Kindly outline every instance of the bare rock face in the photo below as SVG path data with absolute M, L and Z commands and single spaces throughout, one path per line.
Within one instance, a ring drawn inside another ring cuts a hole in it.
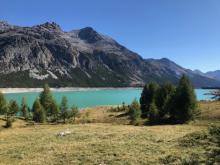
M 162 59 L 158 60 L 152 59 L 145 59 L 121 45 L 111 38 L 97 32 L 89 26 L 85 28 L 68 32 L 64 32 L 58 24 L 49 22 L 31 27 L 22 27 L 11 25 L 6 22 L 0 22 L 0 87 L 32 87 L 41 86 L 44 82 L 48 82 L 53 86 L 137 86 L 141 86 L 145 83 L 150 81 L 165 82 L 169 81 L 175 83 L 183 73 L 190 76 L 195 86 L 216 86 L 220 84 L 219 82 L 211 78 L 205 77 L 183 68 L 167 59 Z

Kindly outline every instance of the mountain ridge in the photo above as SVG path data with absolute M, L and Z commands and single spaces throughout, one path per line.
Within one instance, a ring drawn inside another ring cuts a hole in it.
M 155 81 L 160 83 L 169 82 L 176 83 L 182 74 L 188 75 L 191 79 L 195 87 L 210 86 L 220 86 L 220 82 L 214 79 L 196 73 L 188 69 L 183 68 L 167 58 L 157 59 L 144 59 L 136 53 L 128 49 L 110 37 L 99 33 L 91 27 L 86 27 L 78 30 L 74 30 L 67 32 L 63 31 L 61 27 L 54 22 L 48 22 L 30 27 L 24 27 L 12 25 L 4 22 L 0 22 L 0 87 L 37 87 L 46 82 L 55 87 L 62 86 L 93 87 L 114 87 L 143 86 L 146 82 Z

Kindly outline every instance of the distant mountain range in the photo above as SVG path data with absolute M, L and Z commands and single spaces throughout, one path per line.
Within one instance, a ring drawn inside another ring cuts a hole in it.
M 57 87 L 64 86 L 87 87 L 115 87 L 138 86 L 143 86 L 146 82 L 155 81 L 159 83 L 170 82 L 176 84 L 182 74 L 188 75 L 191 79 L 195 87 L 210 86 L 208 87 L 220 86 L 220 81 L 219 76 L 210 76 L 214 73 L 204 74 L 184 68 L 165 58 L 159 59 L 144 59 L 139 55 L 126 48 L 110 37 L 96 32 L 92 27 L 87 27 L 79 30 L 75 30 L 68 32 L 63 31 L 59 25 L 53 22 L 51 23 L 47 22 L 43 24 L 30 27 L 22 27 L 8 24 L 7 22 L 0 22 L 0 87 L 38 87 L 47 82 L 52 86 Z
M 209 77 L 210 78 L 215 79 L 219 81 L 220 81 L 220 70 L 212 71 L 211 71 L 204 73 L 199 70 L 195 70 L 194 72 L 203 76 Z

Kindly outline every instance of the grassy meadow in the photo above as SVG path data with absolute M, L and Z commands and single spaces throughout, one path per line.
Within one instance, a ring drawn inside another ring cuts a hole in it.
M 212 164 L 214 158 L 217 165 L 220 160 L 220 156 L 213 155 L 213 151 L 220 149 L 208 132 L 209 127 L 214 124 L 220 126 L 220 102 L 200 102 L 199 107 L 201 110 L 201 118 L 188 124 L 178 125 L 136 126 L 131 125 L 127 115 L 120 111 L 114 111 L 109 107 L 104 107 L 90 108 L 82 110 L 80 117 L 76 119 L 73 123 L 65 124 L 37 124 L 25 122 L 24 120 L 18 119 L 14 122 L 12 128 L 6 129 L 3 126 L 6 121 L 0 120 L 1 129 L 0 127 L 0 164 L 33 164 L 37 165 L 48 164 L 107 164 L 187 164 Z M 59 136 L 59 133 L 65 131 L 69 132 L 64 136 Z

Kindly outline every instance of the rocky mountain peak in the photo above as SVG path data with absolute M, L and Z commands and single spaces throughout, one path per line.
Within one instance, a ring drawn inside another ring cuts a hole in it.
M 84 28 L 79 30 L 78 37 L 83 40 L 87 41 L 89 43 L 94 43 L 102 39 L 102 36 L 91 27 L 86 27 Z
M 58 23 L 52 22 L 46 22 L 46 23 L 39 25 L 37 25 L 37 27 L 41 27 L 45 28 L 49 30 L 56 30 L 61 31 L 62 30 L 60 26 L 61 25 L 56 24 Z
M 0 32 L 3 31 L 8 30 L 14 28 L 14 26 L 10 24 L 6 21 L 0 21 Z

